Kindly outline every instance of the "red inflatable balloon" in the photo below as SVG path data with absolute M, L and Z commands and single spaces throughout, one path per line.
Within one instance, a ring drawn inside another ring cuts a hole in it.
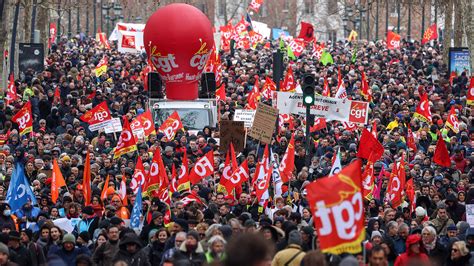
M 198 82 L 201 78 L 201 74 L 209 57 L 214 42 L 211 24 L 207 16 L 198 9 L 190 5 L 184 4 L 171 4 L 157 10 L 148 20 L 144 29 L 144 43 L 147 54 L 150 60 L 160 74 L 166 85 L 166 95 L 168 99 L 181 100 L 195 100 L 198 96 Z

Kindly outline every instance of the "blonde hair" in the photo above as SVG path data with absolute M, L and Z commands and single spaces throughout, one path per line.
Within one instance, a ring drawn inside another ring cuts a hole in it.
M 465 242 L 463 241 L 457 241 L 453 243 L 452 248 L 457 247 L 461 256 L 467 256 L 465 255 L 469 254 L 469 249 L 467 247 Z

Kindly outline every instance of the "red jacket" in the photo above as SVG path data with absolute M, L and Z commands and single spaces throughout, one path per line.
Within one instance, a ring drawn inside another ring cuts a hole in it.
M 416 259 L 417 262 L 422 262 L 423 264 L 421 265 L 428 265 L 429 263 L 429 259 L 424 250 L 421 242 L 421 238 L 419 234 L 409 235 L 406 241 L 406 252 L 401 254 L 395 261 L 394 266 L 405 266 L 409 265 L 410 262 Z M 411 244 L 419 243 L 420 247 L 420 252 L 419 254 L 415 254 L 411 252 L 410 248 Z

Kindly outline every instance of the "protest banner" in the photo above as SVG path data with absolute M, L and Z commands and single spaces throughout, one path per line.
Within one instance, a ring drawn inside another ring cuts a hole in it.
M 112 118 L 112 119 L 108 121 L 110 122 L 105 126 L 104 130 L 106 134 L 114 133 L 119 132 L 120 132 L 123 130 L 120 118 Z
M 244 121 L 235 121 L 221 120 L 220 123 L 220 144 L 219 149 L 226 152 L 229 147 L 230 143 L 233 143 L 236 152 L 240 152 L 244 150 L 245 140 L 246 134 L 245 136 Z
M 314 104 L 311 108 L 311 113 L 317 117 L 325 118 L 328 121 L 334 120 L 347 122 L 366 124 L 368 119 L 369 102 L 353 101 L 346 99 L 339 99 L 320 96 L 316 96 Z M 278 92 L 277 103 L 277 107 L 281 114 L 295 114 L 304 116 L 306 112 L 306 108 L 303 103 L 302 94 L 285 92 Z

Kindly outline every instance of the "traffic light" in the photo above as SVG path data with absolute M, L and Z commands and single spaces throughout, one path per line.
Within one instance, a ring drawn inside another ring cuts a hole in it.
M 306 106 L 310 106 L 314 104 L 315 96 L 315 78 L 313 74 L 305 74 L 303 77 L 302 87 L 303 95 L 303 104 Z

